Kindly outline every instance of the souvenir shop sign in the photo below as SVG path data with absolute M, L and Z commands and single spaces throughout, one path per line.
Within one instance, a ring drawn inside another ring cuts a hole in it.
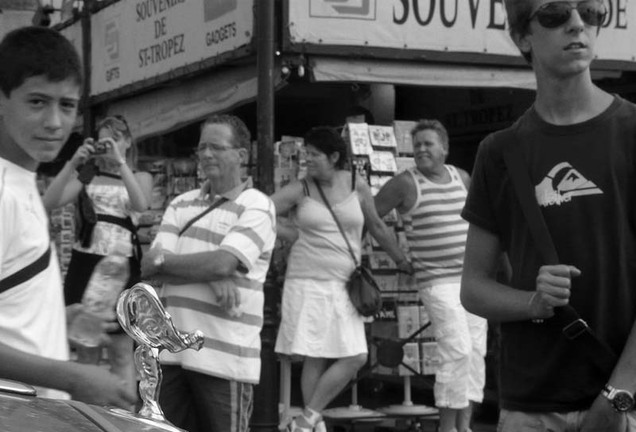
M 503 0 L 318 0 L 290 1 L 288 2 L 289 34 L 291 44 L 312 45 L 323 47 L 356 47 L 364 49 L 397 49 L 405 57 L 412 51 L 412 58 L 419 58 L 418 51 L 435 51 L 452 55 L 459 53 L 520 57 L 519 52 L 507 33 L 506 15 Z M 633 42 L 636 38 L 636 2 L 627 0 L 606 0 L 608 12 L 597 46 L 597 57 L 602 60 L 626 62 L 636 62 Z
M 176 75 L 175 70 L 227 53 L 249 44 L 254 33 L 253 0 L 125 0 L 113 4 L 92 15 L 92 61 L 91 94 L 97 95 L 172 72 Z

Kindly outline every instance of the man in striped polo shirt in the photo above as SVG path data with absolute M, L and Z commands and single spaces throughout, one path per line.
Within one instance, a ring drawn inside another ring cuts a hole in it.
M 444 164 L 449 152 L 448 134 L 444 126 L 437 120 L 421 120 L 411 132 L 413 143 L 415 166 L 400 173 L 384 185 L 375 198 L 377 210 L 381 216 L 396 208 L 405 222 L 405 230 L 420 296 L 431 320 L 437 342 L 441 364 L 437 373 L 434 391 L 436 405 L 440 411 L 440 432 L 456 431 L 463 432 L 469 430 L 472 411 L 472 402 L 482 402 L 485 379 L 485 361 L 487 324 L 485 320 L 465 311 L 460 302 L 460 283 L 468 224 L 460 216 L 466 198 L 469 177 L 466 172 L 451 165 Z
M 160 403 L 168 420 L 190 432 L 240 432 L 248 430 L 253 398 L 253 385 L 258 383 L 260 375 L 260 333 L 263 322 L 263 287 L 275 240 L 275 208 L 269 197 L 252 187 L 251 179 L 241 180 L 241 165 L 248 160 L 250 134 L 244 123 L 235 116 L 219 115 L 207 119 L 202 126 L 197 152 L 201 170 L 207 178 L 203 188 L 184 193 L 173 200 L 165 212 L 160 229 L 151 249 L 142 260 L 143 277 L 160 280 L 164 283 L 160 294 L 177 327 L 187 331 L 199 329 L 205 334 L 204 346 L 200 352 L 189 350 L 175 354 L 165 352 L 161 357 L 163 377 L 160 396 Z

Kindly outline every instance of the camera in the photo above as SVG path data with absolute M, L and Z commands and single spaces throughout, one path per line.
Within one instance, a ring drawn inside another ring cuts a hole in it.
M 107 143 L 103 141 L 97 141 L 93 144 L 94 150 L 93 154 L 95 155 L 99 155 L 107 153 L 108 147 Z

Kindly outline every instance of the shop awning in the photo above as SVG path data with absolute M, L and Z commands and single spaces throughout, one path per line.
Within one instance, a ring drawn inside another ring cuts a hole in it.
M 455 64 L 445 65 L 399 61 L 333 58 L 325 57 L 311 57 L 310 65 L 315 81 L 365 82 L 404 85 L 446 87 L 486 87 L 536 89 L 536 82 L 532 71 L 528 69 L 499 67 L 490 65 L 484 66 L 475 66 Z
M 402 85 L 444 87 L 493 88 L 516 88 L 532 90 L 536 90 L 536 82 L 532 69 L 486 65 L 436 64 L 374 59 L 350 59 L 334 57 L 312 57 L 309 61 L 314 80 L 318 82 L 360 82 Z M 592 76 L 594 80 L 606 78 L 619 78 L 622 71 L 592 69 Z
M 191 123 L 199 121 L 212 114 L 225 111 L 255 99 L 257 94 L 257 70 L 255 65 L 223 67 L 216 71 L 188 81 L 182 80 L 163 88 L 112 103 L 107 110 L 109 115 L 116 114 L 124 115 L 127 119 L 134 137 L 138 139 L 168 132 Z M 274 73 L 276 89 L 285 84 L 280 79 L 281 73 Z

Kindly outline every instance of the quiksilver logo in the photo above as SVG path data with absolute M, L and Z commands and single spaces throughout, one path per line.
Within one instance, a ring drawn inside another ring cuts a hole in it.
M 535 192 L 537 201 L 540 206 L 545 207 L 553 205 L 560 205 L 571 201 L 575 197 L 588 195 L 601 194 L 604 192 L 595 184 L 586 178 L 570 164 L 566 162 L 562 162 L 553 167 L 544 179 L 535 188 Z

